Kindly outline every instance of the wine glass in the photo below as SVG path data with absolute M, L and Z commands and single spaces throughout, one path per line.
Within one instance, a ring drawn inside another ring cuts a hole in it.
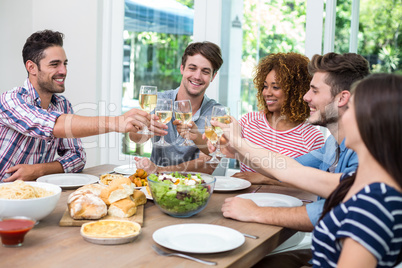
M 205 135 L 212 145 L 216 146 L 218 139 L 218 137 L 213 126 L 211 125 L 210 120 L 209 121 L 206 117 L 205 124 Z M 219 163 L 220 161 L 216 156 L 216 152 L 211 152 L 213 153 L 208 154 L 213 157 L 208 161 L 205 163 Z
M 225 124 L 227 124 L 231 123 L 230 113 L 230 109 L 229 107 L 221 106 L 215 106 L 212 108 L 211 119 L 215 120 Z M 216 153 L 217 158 L 218 157 L 224 157 L 227 156 L 223 154 L 220 150 L 220 140 L 223 134 L 223 130 L 219 127 L 214 127 L 215 132 L 218 138 Z
M 157 100 L 157 87 L 155 86 L 150 86 L 142 85 L 140 89 L 139 100 L 140 105 L 142 109 L 148 113 L 149 113 L 155 108 Z M 143 134 L 152 134 L 145 125 L 143 129 L 143 130 L 136 133 Z
M 155 113 L 159 118 L 158 122 L 165 124 L 165 125 L 169 122 L 170 122 L 172 118 L 173 108 L 172 100 L 170 99 L 157 99 L 157 103 L 155 109 Z M 164 136 L 161 136 L 160 141 L 153 143 L 160 146 L 169 146 L 170 144 L 165 141 Z
M 192 111 L 191 102 L 188 100 L 181 100 L 179 101 L 175 101 L 174 104 L 175 118 L 179 120 L 184 124 L 187 125 L 192 119 Z M 193 141 L 187 139 L 187 136 L 185 139 L 179 146 L 191 146 L 195 145 Z M 188 131 L 190 131 L 190 128 L 188 128 Z

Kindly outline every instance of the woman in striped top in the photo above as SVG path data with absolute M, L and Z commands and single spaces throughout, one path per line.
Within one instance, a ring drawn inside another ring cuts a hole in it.
M 402 76 L 390 74 L 375 74 L 359 82 L 352 90 L 353 96 L 349 102 L 349 108 L 342 118 L 342 122 L 345 126 L 346 145 L 357 153 L 359 160 L 359 167 L 355 174 L 345 174 L 338 187 L 328 198 L 321 219 L 315 228 L 313 235 L 313 267 L 393 267 L 400 261 L 402 240 L 402 109 Z
M 315 127 L 306 122 L 310 112 L 308 104 L 303 100 L 303 96 L 309 90 L 311 78 L 307 67 L 309 59 L 301 54 L 293 53 L 276 53 L 263 58 L 259 63 L 255 70 L 254 83 L 258 91 L 257 97 L 259 112 L 251 112 L 243 116 L 239 121 L 242 128 L 242 137 L 250 141 L 260 147 L 294 158 L 305 154 L 311 151 L 321 148 L 324 143 L 323 134 Z M 255 180 L 257 176 L 262 176 L 246 165 L 241 162 L 241 172 L 234 175 L 236 177 Z

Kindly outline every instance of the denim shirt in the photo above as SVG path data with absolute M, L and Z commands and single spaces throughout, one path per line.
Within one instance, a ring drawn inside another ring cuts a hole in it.
M 323 147 L 302 156 L 295 158 L 299 163 L 305 166 L 313 167 L 327 172 L 336 159 L 336 154 L 338 143 L 332 135 L 327 138 L 327 139 Z M 349 173 L 356 170 L 358 165 L 358 159 L 357 154 L 352 150 L 345 147 L 345 138 L 339 146 L 340 152 L 338 158 L 338 163 L 335 169 L 334 173 Z M 318 201 L 306 205 L 307 212 L 310 220 L 314 226 L 315 226 L 319 219 L 323 210 L 325 199 L 319 199 Z

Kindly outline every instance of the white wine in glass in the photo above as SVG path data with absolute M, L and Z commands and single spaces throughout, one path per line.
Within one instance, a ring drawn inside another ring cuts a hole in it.
M 205 123 L 205 131 L 204 133 L 207 138 L 211 143 L 211 144 L 215 146 L 217 144 L 218 140 L 218 136 L 215 131 L 215 128 L 210 124 L 210 120 L 206 120 Z M 219 163 L 220 161 L 216 156 L 216 152 L 211 152 L 213 153 L 208 154 L 213 157 L 208 161 L 205 163 Z
M 212 108 L 211 119 L 213 120 L 221 122 L 219 123 L 230 124 L 231 122 L 230 113 L 230 109 L 229 107 L 219 106 L 215 106 Z M 223 154 L 220 150 L 220 140 L 223 134 L 222 128 L 218 127 L 214 127 L 216 133 L 218 137 L 218 140 L 216 152 L 215 152 L 217 157 L 224 157 L 227 156 Z
M 182 124 L 186 125 L 190 123 L 192 119 L 192 111 L 191 102 L 188 100 L 181 100 L 179 101 L 175 101 L 174 104 L 175 118 L 181 121 L 183 123 Z M 178 146 L 191 146 L 195 145 L 193 141 L 187 139 L 187 136 L 184 141 Z M 190 131 L 190 129 L 187 130 Z
M 187 123 L 191 122 L 192 118 L 192 114 L 190 111 L 189 113 L 175 112 L 175 118 L 183 122 L 183 124 L 189 124 Z
M 170 99 L 158 99 L 157 102 L 155 109 L 155 113 L 159 118 L 159 122 L 165 124 L 165 125 L 171 121 L 173 113 L 173 109 L 172 100 Z M 155 142 L 155 145 L 162 146 L 169 146 L 170 144 L 165 141 L 164 136 L 161 136 L 160 140 L 157 142 Z
M 157 101 L 157 87 L 155 86 L 147 86 L 143 85 L 140 89 L 139 102 L 141 109 L 149 113 L 155 108 Z M 143 130 L 137 133 L 142 134 L 153 134 L 148 130 L 149 129 L 145 126 Z

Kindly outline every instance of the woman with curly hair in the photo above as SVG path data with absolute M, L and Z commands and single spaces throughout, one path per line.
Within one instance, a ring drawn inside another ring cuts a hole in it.
M 310 84 L 312 78 L 308 71 L 307 67 L 309 60 L 307 57 L 297 53 L 276 53 L 265 57 L 261 60 L 256 68 L 254 78 L 254 84 L 258 91 L 257 96 L 259 112 L 251 112 L 243 116 L 239 121 L 242 128 L 242 137 L 259 146 L 294 158 L 322 147 L 324 143 L 323 135 L 318 129 L 306 122 L 310 113 L 310 109 L 307 103 L 303 100 L 303 96 L 309 90 Z M 253 169 L 242 163 L 241 164 L 241 172 L 234 174 L 234 177 L 249 179 L 252 177 L 255 181 L 257 176 L 264 176 L 256 173 Z

